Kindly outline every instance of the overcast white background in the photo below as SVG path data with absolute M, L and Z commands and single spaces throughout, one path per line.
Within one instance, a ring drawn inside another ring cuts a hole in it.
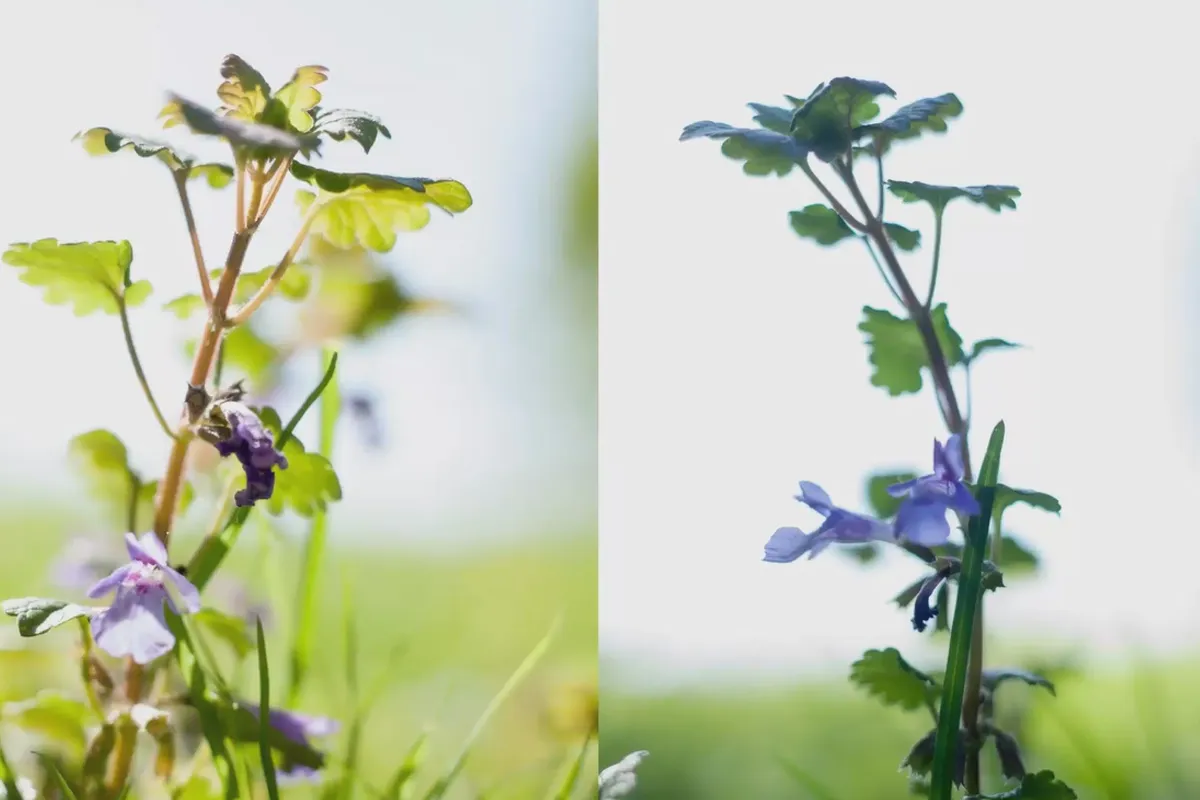
M 1010 639 L 1109 658 L 1193 648 L 1200 632 L 1193 497 L 1200 478 L 1190 417 L 1198 400 L 1185 392 L 1196 357 L 1194 314 L 1200 130 L 1192 89 L 1194 31 L 1161 4 L 957 4 L 704 3 L 612 0 L 601 13 L 601 650 L 608 680 L 692 680 L 730 671 L 793 676 L 811 668 L 841 671 L 864 647 L 894 645 L 918 658 L 933 654 L 887 599 L 921 573 L 913 560 L 898 557 L 865 571 L 833 553 L 787 565 L 761 563 L 762 545 L 776 526 L 814 522 L 791 497 L 800 478 L 819 482 L 841 505 L 865 509 L 863 478 L 877 467 L 928 468 L 932 439 L 944 435 L 931 393 L 894 399 L 868 383 L 867 353 L 856 327 L 863 303 L 897 310 L 862 248 L 852 241 L 830 251 L 797 239 L 786 213 L 821 199 L 802 176 L 749 178 L 710 141 L 677 142 L 681 127 L 697 119 L 750 123 L 746 101 L 783 105 L 783 93 L 804 96 L 823 79 L 846 75 L 885 81 L 899 92 L 895 105 L 953 90 L 967 109 L 946 134 L 898 146 L 888 161 L 891 178 L 950 184 L 1010 183 L 1023 189 L 1018 212 L 998 215 L 964 202 L 948 208 L 938 293 L 967 342 L 998 335 L 1029 347 L 987 356 L 976 368 L 974 452 L 979 458 L 995 420 L 1008 423 L 1001 477 L 1010 484 L 1051 492 L 1063 501 L 1062 518 L 1020 508 L 1007 514 L 1008 526 L 1044 555 L 1044 576 L 988 597 L 988 623 Z M 892 200 L 890 218 L 933 236 L 928 208 Z M 930 253 L 927 246 L 905 261 L 917 285 L 925 285 Z
M 120 0 L 99 5 L 82 1 L 7 5 L 0 13 L 0 26 L 9 33 L 0 55 L 6 113 L 0 132 L 4 164 L 0 241 L 128 239 L 134 244 L 134 276 L 152 280 L 156 294 L 132 322 L 148 374 L 168 415 L 178 408 L 188 369 L 180 344 L 194 331 L 156 308 L 178 294 L 195 291 L 195 271 L 184 224 L 166 169 L 127 153 L 92 159 L 70 139 L 79 130 L 98 125 L 180 143 L 187 152 L 228 162 L 227 146 L 161 128 L 157 115 L 169 90 L 215 106 L 221 59 L 239 53 L 278 88 L 300 64 L 329 66 L 323 105 L 367 109 L 381 116 L 394 134 L 365 156 L 355 143 L 328 143 L 320 163 L 324 168 L 458 178 L 473 192 L 475 206 L 454 220 L 438 213 L 424 231 L 401 236 L 390 261 L 408 286 L 461 307 L 462 316 L 415 319 L 369 347 L 344 352 L 338 366 L 345 389 L 378 396 L 389 450 L 371 454 L 347 424 L 339 436 L 337 463 L 346 494 L 337 514 L 366 523 L 340 527 L 339 536 L 361 533 L 452 544 L 531 534 L 587 532 L 595 516 L 595 381 L 587 328 L 575 321 L 570 274 L 581 268 L 564 262 L 569 184 L 595 127 L 595 3 L 518 2 L 207 2 L 161 3 Z M 123 437 L 145 475 L 158 475 L 168 452 L 125 359 L 118 322 L 101 316 L 76 320 L 66 308 L 48 307 L 5 266 L 0 269 L 0 330 L 5 398 L 0 419 L 0 473 L 8 496 L 60 496 L 77 488 L 64 471 L 65 442 L 77 432 L 107 426 Z M 192 193 L 210 267 L 218 265 L 229 243 L 234 195 L 196 185 Z M 257 269 L 278 259 L 295 234 L 294 184 L 284 191 L 251 249 L 247 267 Z M 279 405 L 293 409 L 318 378 L 314 356 Z

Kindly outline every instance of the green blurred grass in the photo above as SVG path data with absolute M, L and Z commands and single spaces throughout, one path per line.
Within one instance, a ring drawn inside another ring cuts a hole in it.
M 545 660 L 496 717 L 467 766 L 461 785 L 448 797 L 475 797 L 485 788 L 495 786 L 493 798 L 541 796 L 559 764 L 578 751 L 578 743 L 549 722 L 566 700 L 565 690 L 576 684 L 596 685 L 597 591 L 595 531 L 563 532 L 513 543 L 460 548 L 453 554 L 348 546 L 345 524 L 338 521 L 335 508 L 330 538 L 331 556 L 322 573 L 317 644 L 311 677 L 296 708 L 348 720 L 342 598 L 347 585 L 357 614 L 361 692 L 366 693 L 383 677 L 389 685 L 372 708 L 361 743 L 362 776 L 368 786 L 382 787 L 421 731 L 430 731 L 425 780 L 417 782 L 424 787 L 446 768 L 485 706 L 561 612 L 564 624 Z M 0 538 L 6 557 L 0 560 L 0 584 L 6 597 L 51 594 L 46 570 L 67 535 L 88 530 L 87 517 L 69 509 L 30 515 L 36 504 L 26 499 L 18 506 L 0 506 Z M 270 597 L 276 621 L 267 633 L 274 694 L 282 695 L 291 634 L 289 623 L 301 555 L 300 540 L 280 541 L 258 526 L 247 528 L 228 563 L 229 574 L 249 579 L 257 592 Z M 48 685 L 76 690 L 69 654 L 76 643 L 66 628 L 31 641 L 34 651 L 5 653 L 0 659 L 0 700 L 19 700 Z M 257 676 L 252 657 L 239 672 L 239 688 L 253 698 Z M 197 537 L 182 535 L 173 543 L 172 553 L 190 554 Z M 340 758 L 344 735 L 327 739 L 328 750 Z M 16 638 L 15 624 L 2 641 L 11 649 Z M 596 774 L 594 753 L 583 775 Z
M 733 798 L 825 798 L 807 791 L 789 777 L 776 759 L 785 758 L 826 789 L 829 800 L 894 800 L 908 796 L 907 779 L 898 767 L 913 743 L 932 727 L 928 714 L 884 708 L 843 680 L 784 688 L 743 688 L 640 695 L 602 685 L 601 764 L 613 764 L 632 750 L 647 749 L 651 755 L 640 767 L 637 800 Z M 1003 727 L 1020 732 L 1027 770 L 1052 769 L 1075 789 L 1082 800 L 1189 800 L 1200 797 L 1200 764 L 1192 757 L 1200 748 L 1200 657 L 1118 671 L 1082 665 L 1078 675 L 1058 678 L 1058 698 L 1024 686 L 1005 686 L 996 700 Z

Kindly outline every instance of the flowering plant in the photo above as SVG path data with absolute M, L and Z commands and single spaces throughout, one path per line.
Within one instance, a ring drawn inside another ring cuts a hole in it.
M 785 107 L 751 103 L 753 128 L 705 120 L 685 126 L 680 139 L 720 139 L 722 154 L 742 163 L 745 174 L 756 176 L 803 174 L 825 199 L 790 213 L 791 228 L 800 236 L 826 248 L 857 239 L 869 255 L 901 313 L 865 306 L 859 329 L 866 334 L 873 370 L 870 382 L 895 396 L 920 392 L 928 374 L 949 437 L 934 440 L 932 469 L 928 474 L 880 473 L 867 484 L 873 513 L 862 513 L 837 506 L 818 484 L 802 480 L 797 500 L 823 516 L 823 523 L 809 534 L 796 527 L 780 527 L 766 542 L 764 560 L 779 564 L 816 556 L 837 543 L 866 562 L 876 557 L 880 547 L 897 546 L 921 561 L 924 574 L 896 595 L 896 605 L 912 609 L 911 623 L 917 631 L 950 631 L 945 670 L 941 675 L 917 669 L 893 648 L 867 651 L 852 669 L 850 679 L 887 704 L 909 711 L 928 710 L 935 726 L 904 759 L 913 793 L 946 800 L 961 786 L 968 797 L 1037 800 L 1066 800 L 1077 795 L 1049 770 L 1027 772 L 1016 737 L 995 724 L 994 696 L 1000 684 L 1014 679 L 1054 691 L 1050 681 L 1021 669 L 984 669 L 983 595 L 1003 588 L 1008 566 L 1014 576 L 1036 564 L 1036 556 L 1002 529 L 1004 510 L 1020 502 L 1058 514 L 1059 501 L 1045 493 L 1013 488 L 999 482 L 1000 457 L 1006 431 L 1002 421 L 993 427 L 977 477 L 971 461 L 971 369 L 983 354 L 1019 346 L 1001 338 L 982 339 L 969 348 L 950 324 L 945 303 L 935 303 L 946 208 L 959 199 L 997 211 L 1015 209 L 1020 190 L 1010 185 L 947 186 L 886 178 L 885 160 L 895 145 L 945 130 L 964 109 L 958 97 L 949 93 L 917 100 L 880 119 L 880 98 L 895 98 L 895 91 L 885 83 L 840 76 L 823 83 L 805 97 L 787 96 Z M 922 233 L 886 220 L 886 200 L 925 204 L 932 214 L 933 240 L 927 290 L 919 295 L 900 257 L 921 247 Z M 997 752 L 1001 779 L 1017 784 L 1000 794 L 984 794 L 980 755 L 989 739 Z M 869 201 L 855 168 L 873 161 L 875 198 Z M 839 193 L 816 172 L 825 167 L 841 185 Z M 952 540 L 951 518 L 963 532 L 962 545 Z M 951 604 L 949 583 L 958 584 Z

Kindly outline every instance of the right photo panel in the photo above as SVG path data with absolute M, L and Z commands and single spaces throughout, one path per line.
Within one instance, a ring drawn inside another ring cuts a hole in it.
M 1053 5 L 724 3 L 611 0 L 600 11 L 600 356 L 599 507 L 600 797 L 645 800 L 807 799 L 1187 800 L 1200 794 L 1200 595 L 1196 577 L 1200 336 L 1195 310 L 1200 297 L 1200 115 L 1191 96 L 1195 32 L 1166 4 Z

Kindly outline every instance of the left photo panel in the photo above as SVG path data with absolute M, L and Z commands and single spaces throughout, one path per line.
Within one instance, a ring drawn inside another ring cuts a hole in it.
M 9 125 L 0 126 L 7 202 L 0 220 L 0 331 L 7 377 L 0 421 L 0 729 L 0 797 L 51 800 L 333 798 L 595 798 L 597 791 L 597 130 L 596 2 L 296 2 L 117 3 L 19 4 L 0 10 Z

